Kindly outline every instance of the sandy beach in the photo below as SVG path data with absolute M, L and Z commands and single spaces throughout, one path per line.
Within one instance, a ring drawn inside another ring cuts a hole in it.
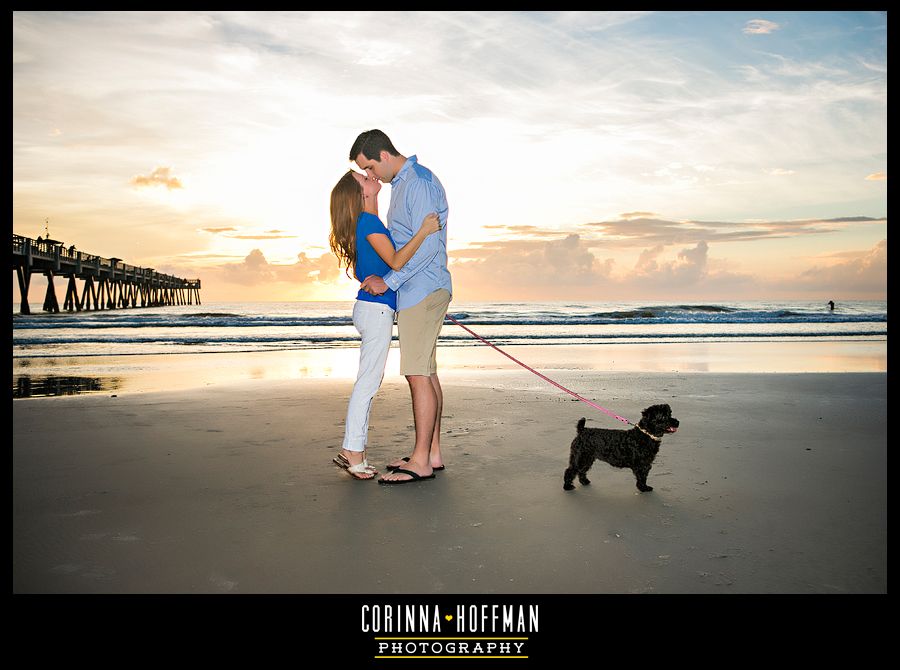
M 13 405 L 13 593 L 592 594 L 754 594 L 887 593 L 886 373 L 753 373 L 560 370 L 557 380 L 634 421 L 650 403 L 669 402 L 682 427 L 666 439 L 648 480 L 655 491 L 639 495 L 632 474 L 598 462 L 591 471 L 593 485 L 564 493 L 561 481 L 577 419 L 586 415 L 590 426 L 619 427 L 616 422 L 521 370 L 457 370 L 444 376 L 443 442 L 447 468 L 432 481 L 393 487 L 352 480 L 330 462 L 340 443 L 352 379 L 345 376 L 245 380 L 199 388 L 14 400 Z M 407 385 L 389 373 L 371 411 L 369 460 L 379 468 L 407 452 L 414 434 Z

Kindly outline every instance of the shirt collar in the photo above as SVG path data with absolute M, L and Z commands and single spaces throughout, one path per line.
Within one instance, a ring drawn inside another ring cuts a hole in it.
M 401 181 L 405 180 L 409 171 L 413 169 L 413 165 L 417 163 L 417 155 L 410 155 L 407 159 L 403 166 L 391 182 L 392 187 Z

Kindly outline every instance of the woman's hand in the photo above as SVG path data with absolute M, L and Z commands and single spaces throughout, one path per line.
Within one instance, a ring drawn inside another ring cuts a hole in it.
M 422 227 L 426 232 L 426 234 L 431 234 L 437 232 L 442 228 L 439 217 L 436 213 L 432 212 L 423 219 Z

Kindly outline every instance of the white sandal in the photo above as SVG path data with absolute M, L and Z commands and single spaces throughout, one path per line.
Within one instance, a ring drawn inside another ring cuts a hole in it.
M 333 463 L 345 470 L 356 479 L 363 480 L 374 478 L 378 473 L 377 469 L 367 463 L 365 457 L 361 463 L 354 465 L 350 465 L 349 461 L 343 453 L 339 452 L 333 459 Z M 358 476 L 360 475 L 372 475 L 370 476 Z
M 346 469 L 348 473 L 356 479 L 363 480 L 374 479 L 378 472 L 376 469 L 368 464 L 365 458 L 361 463 L 347 467 Z M 360 476 L 362 475 L 370 475 L 368 476 Z

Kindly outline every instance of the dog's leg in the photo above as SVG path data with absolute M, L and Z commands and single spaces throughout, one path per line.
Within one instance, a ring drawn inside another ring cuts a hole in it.
M 572 490 L 575 488 L 573 482 L 576 472 L 575 468 L 570 467 L 565 470 L 564 475 L 564 490 Z
M 573 480 L 577 472 L 576 463 L 578 450 L 577 446 L 573 443 L 570 452 L 569 466 L 564 473 L 564 490 L 574 490 Z
M 647 485 L 646 481 L 651 467 L 633 468 L 633 472 L 636 478 L 636 487 L 642 492 L 648 492 L 653 490 L 652 486 Z
M 594 462 L 594 453 L 590 450 L 584 450 L 579 455 L 578 462 L 576 466 L 579 482 L 583 485 L 588 485 L 592 482 L 586 476 L 587 471 L 591 468 Z
M 583 470 L 579 471 L 578 476 L 579 482 L 583 485 L 589 485 L 591 482 L 586 475 L 586 473 L 590 468 L 593 463 L 593 458 Z
M 569 466 L 564 474 L 564 490 L 570 490 L 574 489 L 573 480 L 577 474 L 580 482 L 584 485 L 590 483 L 585 474 L 594 462 L 594 455 L 589 445 L 582 440 L 576 437 L 571 446 L 570 453 Z

